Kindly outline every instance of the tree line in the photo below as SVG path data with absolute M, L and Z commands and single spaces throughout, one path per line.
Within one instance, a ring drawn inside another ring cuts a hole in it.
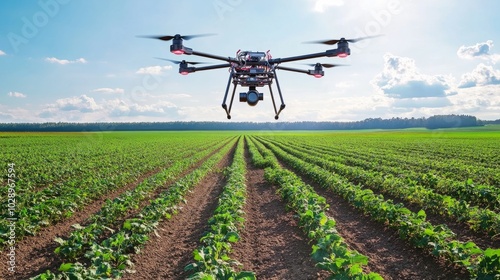
M 198 130 L 313 130 L 346 130 L 369 129 L 398 129 L 422 127 L 430 129 L 481 126 L 487 124 L 500 124 L 500 120 L 492 121 L 482 121 L 473 116 L 465 115 L 436 115 L 426 118 L 399 118 L 399 117 L 387 119 L 377 118 L 369 118 L 361 121 L 339 122 L 314 122 L 310 121 L 288 122 L 214 122 L 194 121 L 186 122 L 182 121 L 166 122 L 132 122 L 78 123 L 57 122 L 37 123 L 0 123 L 0 131 L 16 131 L 33 132 L 37 131 L 58 132 L 106 131 L 175 131 Z

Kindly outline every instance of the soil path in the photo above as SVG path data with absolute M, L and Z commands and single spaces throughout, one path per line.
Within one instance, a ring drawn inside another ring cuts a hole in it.
M 101 197 L 79 210 L 71 217 L 48 227 L 42 229 L 34 236 L 29 236 L 16 243 L 16 268 L 15 273 L 10 273 L 5 265 L 0 266 L 0 279 L 6 278 L 15 280 L 19 279 L 24 280 L 49 270 L 56 272 L 63 261 L 53 251 L 60 245 L 53 240 L 57 237 L 67 239 L 74 228 L 70 227 L 74 224 L 82 224 L 84 227 L 90 216 L 98 212 L 102 207 L 107 199 L 112 200 L 126 191 L 132 190 L 143 181 L 149 177 L 161 171 L 162 167 L 154 170 L 142 175 L 135 181 L 111 192 Z M 181 174 L 179 178 L 187 174 L 196 168 L 211 155 L 219 150 L 219 148 L 199 162 L 193 167 Z M 0 260 L 3 264 L 7 264 L 8 258 L 7 253 L 0 254 Z M 154 197 L 165 188 L 159 188 L 150 197 Z M 129 217 L 139 210 L 130 210 L 126 217 Z M 146 199 L 141 205 L 140 209 L 150 199 Z M 166 186 L 175 181 L 172 179 Z
M 305 182 L 311 185 L 319 195 L 325 197 L 330 208 L 326 213 L 337 221 L 336 227 L 339 233 L 351 248 L 356 250 L 370 259 L 366 271 L 371 271 L 379 273 L 385 279 L 392 279 L 396 280 L 403 279 L 407 280 L 436 279 L 470 279 L 468 272 L 464 270 L 451 266 L 443 261 L 437 259 L 431 255 L 420 249 L 415 248 L 404 240 L 400 239 L 397 231 L 373 220 L 352 206 L 340 196 L 337 195 L 330 190 L 326 190 L 304 176 L 295 173 Z M 281 162 L 282 166 L 291 170 L 288 165 Z
M 204 178 L 186 197 L 187 202 L 179 212 L 170 219 L 160 223 L 157 231 L 161 237 L 151 234 L 150 239 L 140 253 L 132 257 L 135 273 L 124 275 L 123 279 L 127 280 L 148 279 L 184 279 L 190 274 L 183 271 L 185 266 L 194 261 L 192 253 L 196 248 L 207 227 L 208 220 L 213 214 L 218 202 L 218 198 L 222 191 L 226 181 L 221 172 L 217 171 Z M 217 168 L 221 169 L 230 165 L 234 152 L 234 146 L 233 150 L 227 154 L 219 164 Z
M 258 279 L 327 279 L 326 273 L 317 268 L 309 255 L 312 249 L 303 233 L 294 218 L 292 213 L 286 211 L 285 205 L 276 193 L 276 188 L 265 181 L 263 170 L 257 168 L 250 163 L 248 151 L 245 151 L 247 166 L 247 200 L 245 206 L 245 227 L 240 234 L 241 238 L 233 247 L 231 258 L 243 263 L 243 270 L 252 271 L 256 273 Z
M 23 280 L 35 276 L 48 270 L 56 271 L 59 267 L 62 261 L 53 251 L 60 245 L 53 240 L 57 237 L 67 238 L 73 229 L 70 225 L 77 224 L 84 224 L 91 215 L 99 211 L 107 199 L 112 200 L 128 190 L 132 190 L 140 183 L 148 177 L 160 171 L 161 167 L 155 170 L 143 175 L 134 182 L 117 189 L 101 197 L 80 209 L 71 217 L 48 227 L 42 229 L 33 236 L 28 236 L 16 243 L 16 269 L 14 274 L 7 271 L 7 266 L 2 265 L 0 272 L 0 279 L 18 279 Z M 7 253 L 0 254 L 0 263 L 7 264 Z
M 425 210 L 427 215 L 426 220 L 435 225 L 444 224 L 453 231 L 456 235 L 456 239 L 465 242 L 472 241 L 479 247 L 483 250 L 489 248 L 500 248 L 500 236 L 492 237 L 487 235 L 487 233 L 479 231 L 473 231 L 465 222 L 458 222 L 457 220 L 450 217 L 430 212 L 432 210 Z M 395 197 L 385 194 L 383 196 L 387 199 L 392 199 L 396 203 L 401 203 L 405 205 L 408 209 L 414 212 L 419 212 L 422 208 L 422 206 L 413 203 L 409 203 L 405 201 Z
M 489 236 L 485 231 L 474 231 L 464 221 L 460 222 L 448 216 L 442 215 L 435 213 L 431 210 L 426 210 L 427 220 L 428 221 L 435 225 L 446 224 L 453 232 L 457 234 L 457 240 L 464 242 L 472 241 L 482 249 L 493 248 L 500 248 L 500 236 L 494 237 Z M 412 203 L 383 191 L 372 188 L 369 188 L 376 194 L 382 194 L 386 199 L 390 199 L 395 203 L 402 203 L 409 209 L 415 213 L 421 210 L 423 207 L 415 203 Z M 362 180 L 349 180 L 354 184 L 363 184 Z M 352 167 L 356 167 L 358 166 L 350 165 Z

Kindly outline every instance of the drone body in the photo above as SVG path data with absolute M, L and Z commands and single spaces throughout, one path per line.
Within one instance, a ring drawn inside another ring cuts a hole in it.
M 276 73 L 277 69 L 310 75 L 319 78 L 324 76 L 323 67 L 328 68 L 342 65 L 330 64 L 324 64 L 318 63 L 309 65 L 314 67 L 314 69 L 306 70 L 281 66 L 279 64 L 322 57 L 346 57 L 350 55 L 349 42 L 353 42 L 372 37 L 367 37 L 355 39 L 348 39 L 342 38 L 338 40 L 315 41 L 310 43 L 318 43 L 330 45 L 337 44 L 337 48 L 328 50 L 321 52 L 291 57 L 277 58 L 272 58 L 269 52 L 239 51 L 236 53 L 236 57 L 225 57 L 196 51 L 183 45 L 183 40 L 188 40 L 197 37 L 206 36 L 212 34 L 182 36 L 179 34 L 172 36 L 144 36 L 146 37 L 168 41 L 173 40 L 169 50 L 174 54 L 179 55 L 194 55 L 222 61 L 226 63 L 214 65 L 198 67 L 189 65 L 203 64 L 200 62 L 177 61 L 168 59 L 162 59 L 179 64 L 179 73 L 183 75 L 200 71 L 210 70 L 224 68 L 228 68 L 230 73 L 222 105 L 229 120 L 231 111 L 237 86 L 248 87 L 248 91 L 240 93 L 239 98 L 241 102 L 246 102 L 251 106 L 257 105 L 258 101 L 263 100 L 263 93 L 259 92 L 256 88 L 268 86 L 274 109 L 276 121 L 285 106 L 281 90 Z M 272 84 L 275 79 L 281 104 L 278 111 L 276 105 L 272 88 Z M 227 100 L 231 84 L 233 84 L 233 88 L 229 105 L 227 106 Z

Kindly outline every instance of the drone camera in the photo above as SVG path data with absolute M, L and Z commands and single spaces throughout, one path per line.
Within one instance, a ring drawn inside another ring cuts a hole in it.
M 256 90 L 250 90 L 247 92 L 240 93 L 240 102 L 246 102 L 251 106 L 255 106 L 258 102 L 259 100 L 263 100 L 263 93 L 260 93 Z

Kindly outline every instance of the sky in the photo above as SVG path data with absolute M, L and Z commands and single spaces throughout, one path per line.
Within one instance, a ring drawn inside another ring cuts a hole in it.
M 171 121 L 228 121 L 221 106 L 229 75 L 228 69 L 222 69 L 179 75 L 177 65 L 157 58 L 222 63 L 202 57 L 178 56 L 169 52 L 170 42 L 141 38 L 137 35 L 217 34 L 184 41 L 184 45 L 197 51 L 235 58 L 237 50 L 269 51 L 275 58 L 322 52 L 337 47 L 318 44 L 303 44 L 308 41 L 383 35 L 350 44 L 351 54 L 348 58 L 327 57 L 285 64 L 281 66 L 310 69 L 305 63 L 333 63 L 347 66 L 325 69 L 325 76 L 319 79 L 304 74 L 276 70 L 286 106 L 278 121 L 355 121 L 370 118 L 414 118 L 443 114 L 467 114 L 486 120 L 500 119 L 500 21 L 497 14 L 500 9 L 500 0 L 462 0 L 419 1 L 405 0 L 251 0 L 187 0 L 183 1 L 157 0 L 140 1 L 124 0 L 21 0 L 0 2 L 0 122 L 114 122 Z M 238 101 L 238 93 L 248 89 L 239 87 L 232 111 L 232 121 L 274 122 L 274 113 L 268 88 L 256 88 L 264 94 L 264 100 L 254 107 Z

